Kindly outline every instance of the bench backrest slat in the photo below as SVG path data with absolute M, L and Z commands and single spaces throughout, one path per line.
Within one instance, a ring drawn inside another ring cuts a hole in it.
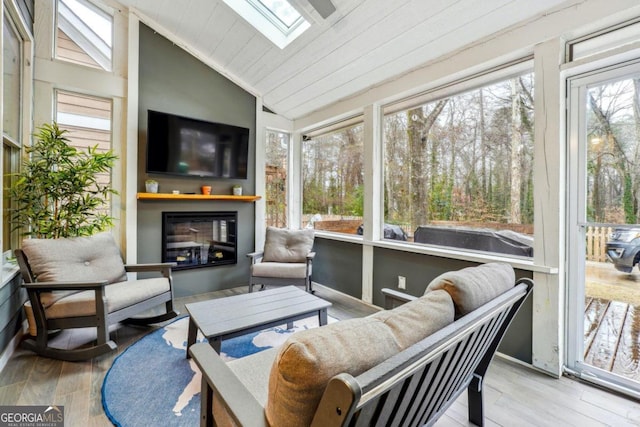
M 353 389 L 355 399 L 353 405 L 339 408 L 350 414 L 344 424 L 352 427 L 363 426 L 420 426 L 433 424 L 469 385 L 475 375 L 483 376 L 508 326 L 531 287 L 530 283 L 519 285 L 420 342 L 355 378 L 344 374 L 349 379 L 344 383 Z

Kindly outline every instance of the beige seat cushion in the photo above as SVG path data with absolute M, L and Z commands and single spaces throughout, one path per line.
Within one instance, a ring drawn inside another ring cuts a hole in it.
M 431 292 L 418 299 L 397 307 L 392 310 L 381 311 L 371 316 L 384 322 L 391 330 L 400 348 L 405 349 L 454 321 L 455 312 L 453 302 L 450 295 L 444 290 Z
M 290 263 L 268 262 L 262 262 L 251 265 L 251 270 L 252 276 L 257 277 L 288 278 L 297 278 L 304 279 L 306 276 L 306 263 Z
M 22 243 L 22 249 L 27 257 L 31 269 L 38 282 L 52 281 L 56 282 L 73 281 L 95 281 L 106 280 L 110 283 L 126 280 L 126 274 L 120 251 L 111 234 L 106 232 L 91 236 L 54 239 L 25 239 Z
M 472 311 L 513 287 L 515 283 L 515 274 L 513 269 L 510 265 L 503 263 L 488 263 L 474 267 L 470 267 L 455 271 L 447 272 L 435 278 L 427 287 L 425 294 L 434 290 L 445 289 L 451 296 L 456 308 L 456 315 L 460 317 Z
M 119 282 L 105 286 L 107 312 L 111 313 L 169 291 L 170 286 L 167 278 L 162 277 Z M 82 291 L 80 292 L 66 292 L 46 293 L 41 296 L 47 318 L 61 318 L 92 315 L 96 314 L 95 305 L 95 291 Z M 28 300 L 25 305 L 29 328 L 29 333 L 33 336 L 38 335 L 31 305 Z
M 265 239 L 263 262 L 299 263 L 306 262 L 306 256 L 312 249 L 314 241 L 314 231 L 305 229 L 301 230 L 292 230 L 273 227 L 267 227 Z
M 454 310 L 451 299 L 445 291 L 431 293 L 388 312 L 378 314 L 363 318 L 346 320 L 311 330 L 297 332 L 289 338 L 281 348 L 271 369 L 269 381 L 269 391 L 265 412 L 270 425 L 280 427 L 309 425 L 328 381 L 335 375 L 344 372 L 357 376 L 433 332 L 453 322 Z

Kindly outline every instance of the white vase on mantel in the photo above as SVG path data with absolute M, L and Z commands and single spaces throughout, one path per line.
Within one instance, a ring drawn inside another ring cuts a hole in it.
M 158 182 L 154 181 L 147 181 L 149 182 L 145 182 L 145 189 L 147 193 L 157 193 L 158 191 Z

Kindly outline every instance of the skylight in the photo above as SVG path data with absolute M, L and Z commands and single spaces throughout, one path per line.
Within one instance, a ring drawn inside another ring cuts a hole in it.
M 282 49 L 309 28 L 310 24 L 287 0 L 223 0 L 223 1 L 272 42 Z
M 266 13 L 275 17 L 289 29 L 301 19 L 303 19 L 299 13 L 288 2 L 284 0 L 250 0 L 250 3 L 259 10 L 261 11 L 266 8 Z

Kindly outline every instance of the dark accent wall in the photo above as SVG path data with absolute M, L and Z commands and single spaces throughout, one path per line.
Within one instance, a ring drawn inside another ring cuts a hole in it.
M 255 143 L 256 103 L 255 97 L 146 26 L 140 23 L 139 83 L 138 191 L 144 191 L 144 181 L 151 177 L 159 182 L 159 192 L 168 193 L 175 189 L 182 193 L 199 192 L 203 184 L 212 185 L 212 194 L 231 194 L 232 184 L 241 183 L 244 194 L 255 194 Z M 153 149 L 153 141 L 147 141 L 147 113 L 149 109 L 215 122 L 250 128 L 248 178 L 243 180 L 182 178 L 159 175 L 149 176 L 146 172 L 146 147 Z M 163 211 L 238 211 L 238 264 L 173 272 L 176 296 L 186 296 L 248 284 L 249 261 L 244 255 L 254 250 L 255 216 L 254 203 L 209 201 L 138 201 L 137 233 L 138 241 L 138 262 L 161 262 L 161 220 Z
M 373 303 L 383 308 L 384 304 L 381 288 L 397 288 L 398 276 L 404 276 L 406 280 L 406 293 L 416 296 L 421 296 L 430 281 L 444 272 L 477 265 L 477 263 L 382 248 L 374 248 L 373 287 Z M 355 243 L 348 243 L 326 239 L 316 238 L 314 248 L 317 253 L 313 269 L 313 281 L 358 298 L 362 298 L 362 245 Z M 532 301 L 529 296 L 513 321 L 499 349 L 503 353 L 527 363 L 531 363 L 532 341 Z M 532 273 L 528 271 L 516 270 L 516 277 L 532 278 Z
M 442 273 L 467 267 L 478 265 L 478 263 L 394 250 L 382 248 L 375 248 L 374 253 L 373 288 L 373 301 L 375 305 L 384 306 L 381 289 L 387 287 L 397 289 L 398 276 L 404 276 L 406 280 L 406 293 L 416 296 L 421 296 L 429 282 Z M 528 363 L 532 362 L 531 354 L 532 350 L 532 300 L 530 296 L 515 317 L 498 351 Z M 532 273 L 528 271 L 516 270 L 516 278 L 532 278 Z
M 313 262 L 312 279 L 313 281 L 359 299 L 362 297 L 362 246 L 357 244 L 315 237 L 314 248 L 316 256 Z

